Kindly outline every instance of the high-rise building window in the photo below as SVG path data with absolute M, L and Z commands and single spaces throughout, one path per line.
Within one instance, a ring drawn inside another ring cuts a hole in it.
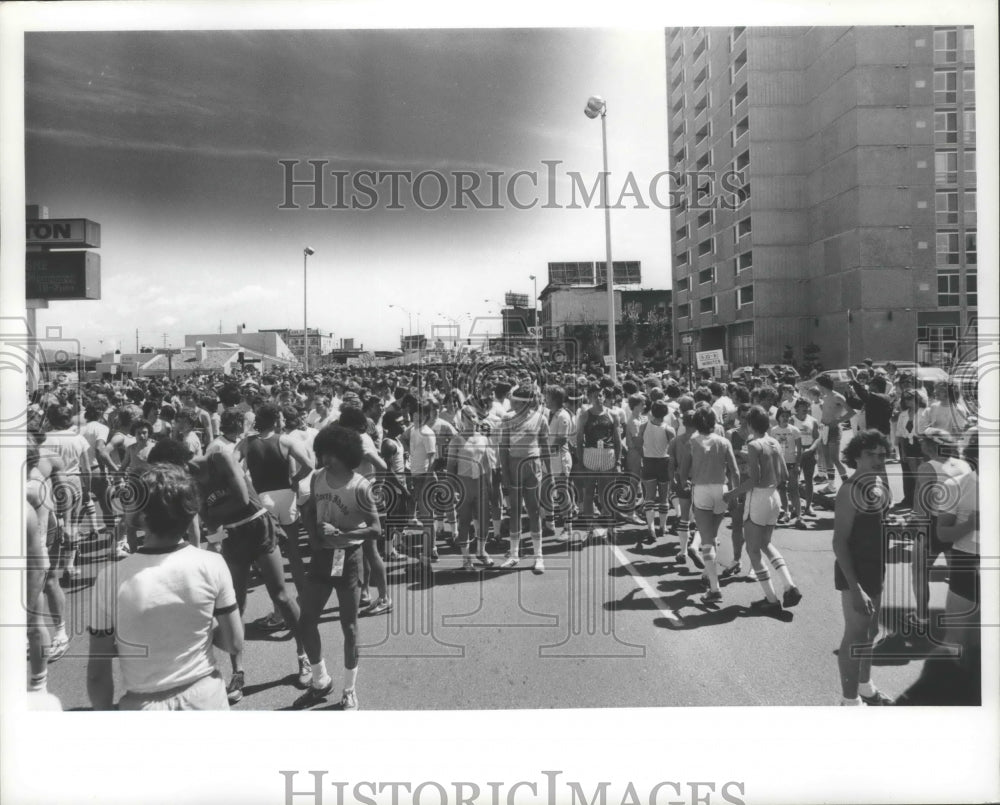
M 688 264 L 689 254 L 687 250 L 684 250 L 677 255 L 676 262 L 677 266 L 685 266 Z
M 736 192 L 738 204 L 742 205 L 748 202 L 751 196 L 750 183 L 747 182 Z
M 753 284 L 736 289 L 736 303 L 738 308 L 742 307 L 753 302 L 754 300 Z
M 737 122 L 732 132 L 732 143 L 735 149 L 738 140 L 748 132 L 748 116 L 745 116 Z
M 690 284 L 690 277 L 682 277 L 677 280 L 676 287 L 677 292 L 684 292 L 689 290 Z
M 735 58 L 732 67 L 732 78 L 734 81 L 740 71 L 746 66 L 747 60 L 747 52 L 745 48 Z
M 703 37 L 695 48 L 692 53 L 692 61 L 696 60 L 706 51 L 707 47 L 707 37 Z
M 685 159 L 685 149 L 683 146 L 675 153 L 673 158 L 675 163 L 682 163 Z
M 966 303 L 968 307 L 978 307 L 978 291 L 977 270 L 974 268 L 968 268 L 966 275 Z
M 693 83 L 693 88 L 696 90 L 704 84 L 709 79 L 709 67 L 707 64 L 694 76 Z
M 711 122 L 706 122 L 701 128 L 696 131 L 694 142 L 696 146 L 699 145 L 709 137 L 711 132 Z
M 709 238 L 698 243 L 698 255 L 699 257 L 711 254 L 714 250 L 714 238 Z
M 711 92 L 706 92 L 697 102 L 694 107 L 695 118 L 697 118 L 706 111 L 711 105 Z
M 705 170 L 709 168 L 711 164 L 711 150 L 709 150 L 699 158 L 696 162 L 696 169 L 699 171 Z
M 938 185 L 945 184 L 949 185 L 957 183 L 958 165 L 958 155 L 956 151 L 937 151 L 935 154 L 935 180 Z
M 976 119 L 974 110 L 967 110 L 962 113 L 963 117 L 963 143 L 968 146 L 975 145 Z
M 700 229 L 711 224 L 712 222 L 712 211 L 708 210 L 699 215 L 697 219 L 697 227 Z
M 956 265 L 960 262 L 959 253 L 959 234 L 956 232 L 939 232 L 936 236 L 937 265 Z
M 965 260 L 967 264 L 977 264 L 977 234 L 974 230 L 965 234 Z
M 963 103 L 967 106 L 975 105 L 975 71 L 971 69 L 965 69 L 962 75 Z
M 965 27 L 962 32 L 963 61 L 969 64 L 974 63 L 974 29 L 970 27 Z
M 740 41 L 745 31 L 745 27 L 734 27 L 730 35 L 729 44 L 729 51 L 731 54 L 735 50 L 737 45 Z
M 955 70 L 939 70 L 934 72 L 934 97 L 935 105 L 953 104 L 957 103 L 957 74 Z
M 948 64 L 957 62 L 957 51 L 958 35 L 956 29 L 941 29 L 935 31 L 933 35 L 934 51 L 934 60 L 935 64 Z
M 739 106 L 748 98 L 748 86 L 745 82 L 740 88 L 738 88 L 732 99 L 732 111 L 734 116 Z
M 716 311 L 716 300 L 715 295 L 703 298 L 699 302 L 699 313 L 709 313 L 714 314 Z
M 675 241 L 679 241 L 684 239 L 688 237 L 688 228 L 687 224 L 685 224 L 675 230 Z
M 954 225 L 958 223 L 959 214 L 958 209 L 958 191 L 938 191 L 936 194 L 936 226 L 949 225 Z
M 976 192 L 967 190 L 964 194 L 963 205 L 963 224 L 967 227 L 975 227 L 977 222 L 976 209 Z
M 685 319 L 690 317 L 690 304 L 688 303 L 678 304 L 678 319 Z
M 935 112 L 934 118 L 935 128 L 935 143 L 944 144 L 953 144 L 958 142 L 957 130 L 958 124 L 958 112 Z
M 752 250 L 740 254 L 738 258 L 738 270 L 741 271 L 752 267 Z
M 736 233 L 737 240 L 749 235 L 752 231 L 752 220 L 749 216 L 737 222 Z
M 976 186 L 976 151 L 968 149 L 963 152 L 963 163 L 964 179 L 966 187 L 972 187 Z M 957 161 L 956 163 L 956 171 L 957 169 Z
M 715 282 L 715 270 L 713 266 L 699 271 L 699 284 L 710 284 Z
M 959 306 L 960 302 L 959 278 L 959 270 L 956 268 L 946 268 L 937 270 L 937 281 L 938 285 L 937 296 L 938 307 L 952 307 Z

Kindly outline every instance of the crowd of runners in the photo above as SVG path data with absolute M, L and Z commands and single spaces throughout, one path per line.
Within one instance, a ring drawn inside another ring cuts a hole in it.
M 242 617 L 252 570 L 260 575 L 274 608 L 256 627 L 294 636 L 301 707 L 326 699 L 337 685 L 325 662 L 319 615 L 336 592 L 343 647 L 342 709 L 357 709 L 358 618 L 392 611 L 386 566 L 409 562 L 432 581 L 442 550 L 461 556 L 454 573 L 501 572 L 525 564 L 542 575 L 546 543 L 611 542 L 626 533 L 639 554 L 664 540 L 677 542 L 676 561 L 702 572 L 705 608 L 723 602 L 722 579 L 747 577 L 761 587 L 754 609 L 775 615 L 803 600 L 791 569 L 771 538 L 775 527 L 808 528 L 817 504 L 834 511 L 832 583 L 842 592 L 844 633 L 838 659 L 844 704 L 891 704 L 871 681 L 870 648 L 877 635 L 886 564 L 886 522 L 908 518 L 927 523 L 912 548 L 917 621 L 929 618 L 928 565 L 944 553 L 949 563 L 948 610 L 954 630 L 970 624 L 978 596 L 978 438 L 975 422 L 953 382 L 925 389 L 911 373 L 861 369 L 841 392 L 825 374 L 804 382 L 748 374 L 738 383 L 631 365 L 615 383 L 601 366 L 586 365 L 573 371 L 496 359 L 467 366 L 328 368 L 315 373 L 275 372 L 54 385 L 34 393 L 29 410 L 31 445 L 26 466 L 30 690 L 45 691 L 49 666 L 67 650 L 64 587 L 80 577 L 80 545 L 103 536 L 110 546 L 92 590 L 88 692 L 94 709 L 225 709 L 241 700 L 245 681 Z M 905 496 L 891 500 L 886 462 L 899 461 Z M 228 681 L 215 663 L 213 646 L 230 655 Z M 728 516 L 732 544 L 720 552 L 719 531 Z M 112 662 L 116 658 L 125 690 L 116 697 Z

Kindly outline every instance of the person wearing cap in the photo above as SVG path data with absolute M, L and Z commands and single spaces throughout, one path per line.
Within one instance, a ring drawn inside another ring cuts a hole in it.
M 523 502 L 527 510 L 529 529 L 534 551 L 534 572 L 538 574 L 545 572 L 542 551 L 542 526 L 539 499 L 539 488 L 542 477 L 542 461 L 543 449 L 548 450 L 549 426 L 542 412 L 531 408 L 535 395 L 531 387 L 523 385 L 515 389 L 512 399 L 512 412 L 501 421 L 499 457 L 504 486 L 508 492 L 510 503 L 510 520 L 509 531 L 510 549 L 500 568 L 514 568 L 519 562 L 521 531 L 521 506 Z
M 938 534 L 938 520 L 942 515 L 955 513 L 955 507 L 960 497 L 962 478 L 972 472 L 970 464 L 958 457 L 957 438 L 948 430 L 928 426 L 920 437 L 924 461 L 918 466 L 914 494 L 913 512 L 916 519 L 928 521 L 928 529 L 917 529 L 912 555 L 913 588 L 916 601 L 916 619 L 923 624 L 928 622 L 930 593 L 929 570 L 939 556 L 948 552 L 948 543 L 941 540 Z

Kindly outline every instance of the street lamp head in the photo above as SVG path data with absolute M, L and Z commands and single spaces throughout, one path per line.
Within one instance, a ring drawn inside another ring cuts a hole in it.
M 595 119 L 606 111 L 606 104 L 605 100 L 598 96 L 591 96 L 588 100 L 584 111 L 586 116 L 591 119 Z
M 308 256 L 315 254 L 315 250 L 308 246 L 304 248 L 304 254 Z

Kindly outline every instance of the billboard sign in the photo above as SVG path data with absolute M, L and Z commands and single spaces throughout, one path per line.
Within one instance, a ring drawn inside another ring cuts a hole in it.
M 39 219 L 26 221 L 26 246 L 44 246 L 54 248 L 100 248 L 100 224 L 83 218 L 72 219 Z
M 25 258 L 26 299 L 67 300 L 99 300 L 101 296 L 100 271 L 100 256 L 94 252 L 84 251 L 54 252 L 28 252 Z
M 720 368 L 724 366 L 723 350 L 710 350 L 696 353 L 696 365 L 698 369 L 703 369 Z

